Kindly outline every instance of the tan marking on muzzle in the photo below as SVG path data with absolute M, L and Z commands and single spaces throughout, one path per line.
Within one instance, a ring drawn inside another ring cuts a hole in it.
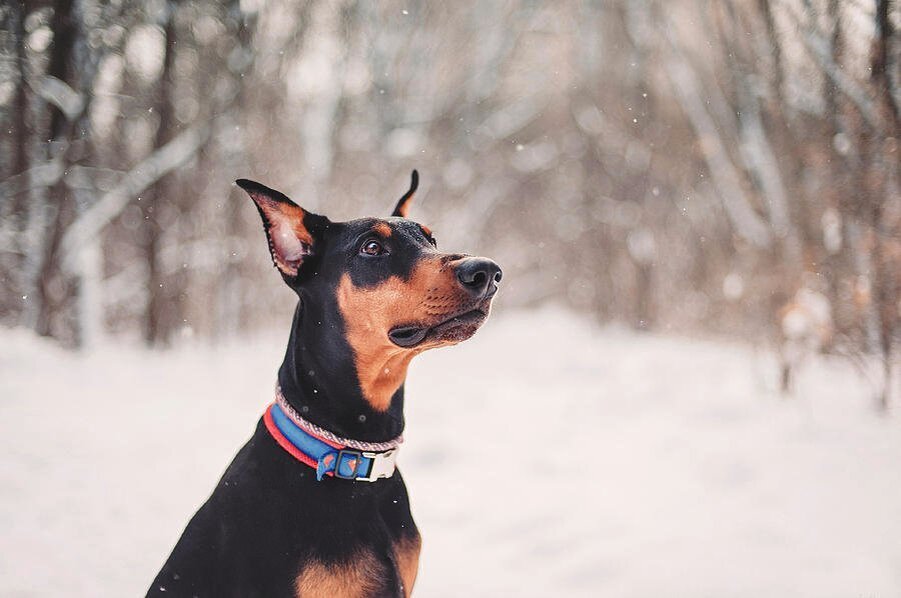
M 393 395 L 404 381 L 409 363 L 415 355 L 436 345 L 407 348 L 398 347 L 388 338 L 388 332 L 395 327 L 406 324 L 430 326 L 454 314 L 467 297 L 457 283 L 453 268 L 439 257 L 421 259 L 407 280 L 394 276 L 374 287 L 354 287 L 349 274 L 344 274 L 337 288 L 337 302 L 345 323 L 347 339 L 353 352 L 357 374 L 364 397 L 376 411 L 388 410 Z

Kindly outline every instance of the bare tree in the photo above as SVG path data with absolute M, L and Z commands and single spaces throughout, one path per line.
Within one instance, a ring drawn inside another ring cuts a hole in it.
M 900 208 L 897 152 L 899 91 L 898 3 L 885 0 L 759 0 L 749 3 L 696 0 L 622 0 L 568 4 L 464 2 L 399 6 L 349 0 L 335 4 L 190 0 L 149 3 L 54 2 L 2 7 L 0 112 L 10 136 L 1 140 L 0 240 L 13 249 L 1 258 L 3 322 L 22 323 L 71 343 L 89 342 L 105 331 L 137 333 L 152 345 L 168 345 L 180 331 L 216 337 L 265 320 L 283 304 L 249 236 L 257 233 L 252 211 L 230 194 L 234 177 L 253 176 L 289 192 L 306 206 L 340 217 L 380 210 L 415 167 L 423 174 L 420 211 L 445 245 L 467 244 L 499 256 L 512 282 L 505 299 L 511 305 L 560 300 L 603 320 L 625 320 L 640 328 L 723 332 L 757 340 L 784 338 L 784 313 L 801 298 L 822 295 L 832 328 L 821 348 L 881 366 L 880 405 L 889 409 L 892 366 L 897 360 Z

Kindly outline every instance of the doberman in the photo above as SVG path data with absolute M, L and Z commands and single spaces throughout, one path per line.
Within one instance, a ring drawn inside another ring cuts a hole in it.
M 421 540 L 410 511 L 406 486 L 393 463 L 404 426 L 404 383 L 410 359 L 428 349 L 456 344 L 471 337 L 486 319 L 502 273 L 498 265 L 489 259 L 439 251 L 429 228 L 406 218 L 419 178 L 414 170 L 410 188 L 387 219 L 367 218 L 338 223 L 303 209 L 283 194 L 247 179 L 236 182 L 253 200 L 263 220 L 272 259 L 285 282 L 299 296 L 284 360 L 279 370 L 275 402 L 268 407 L 249 442 L 239 451 L 208 500 L 194 515 L 149 590 L 147 596 L 247 597 L 335 597 L 409 596 L 416 578 Z

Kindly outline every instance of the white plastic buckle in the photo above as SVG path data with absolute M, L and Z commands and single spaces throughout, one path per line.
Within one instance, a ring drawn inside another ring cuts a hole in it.
M 373 452 L 363 452 L 362 455 L 372 460 L 372 465 L 368 477 L 355 477 L 354 480 L 361 481 L 374 482 L 379 479 L 392 477 L 396 468 L 396 462 L 397 448 L 382 452 L 377 453 Z

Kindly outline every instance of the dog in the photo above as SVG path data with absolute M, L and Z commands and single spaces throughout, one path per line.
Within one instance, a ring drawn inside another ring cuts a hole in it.
M 193 516 L 150 588 L 146 596 L 227 597 L 409 597 L 417 575 L 421 538 L 410 511 L 407 491 L 395 461 L 404 426 L 404 382 L 411 359 L 426 350 L 456 344 L 471 337 L 486 320 L 503 271 L 492 259 L 439 251 L 431 229 L 406 218 L 419 178 L 414 169 L 409 190 L 399 199 L 391 217 L 337 222 L 305 210 L 279 192 L 247 179 L 235 181 L 252 199 L 262 219 L 273 264 L 298 298 L 285 357 L 278 372 L 275 401 L 266 409 L 253 434 L 228 467 L 209 499 Z

